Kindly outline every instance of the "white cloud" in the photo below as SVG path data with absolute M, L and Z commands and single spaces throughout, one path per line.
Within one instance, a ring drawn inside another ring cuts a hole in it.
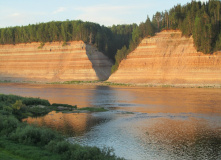
M 120 13 L 119 12 L 123 13 L 127 12 L 127 13 L 132 10 L 141 8 L 142 7 L 144 6 L 125 6 L 127 5 L 121 6 L 115 6 L 111 5 L 113 6 L 105 4 L 104 4 L 102 5 L 91 6 L 77 7 L 73 9 L 83 12 L 93 13 L 104 12 L 112 12 L 114 14 L 116 12 Z
M 84 21 L 96 22 L 102 25 L 112 26 L 114 22 L 114 24 L 124 24 L 131 23 L 130 20 L 134 14 L 134 13 L 139 11 L 141 8 L 145 8 L 145 6 L 141 5 L 130 5 L 118 6 L 103 4 L 104 5 L 86 6 L 82 7 L 78 7 L 74 8 L 74 10 L 80 12 L 78 16 L 77 15 L 77 19 L 80 19 Z
M 55 14 L 60 13 L 65 11 L 67 9 L 65 7 L 61 7 L 59 8 L 52 13 Z
M 14 13 L 9 16 L 11 17 L 18 17 L 22 15 L 19 13 Z

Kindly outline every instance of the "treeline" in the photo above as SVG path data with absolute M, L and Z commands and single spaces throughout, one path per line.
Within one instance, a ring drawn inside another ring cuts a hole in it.
M 221 16 L 221 1 L 217 0 L 211 0 L 203 4 L 201 1 L 192 1 L 192 2 L 182 6 L 178 4 L 168 11 L 162 12 L 163 13 L 157 12 L 153 17 L 152 23 L 154 24 L 158 31 L 165 29 L 180 29 L 184 36 L 193 36 L 194 43 L 198 51 L 205 53 L 211 53 L 216 51 L 221 50 L 221 24 L 220 20 Z
M 128 39 L 130 38 L 132 30 L 134 25 L 128 25 L 114 26 L 110 28 L 94 23 L 90 22 L 84 22 L 80 20 L 72 21 L 67 20 L 62 22 L 58 21 L 54 21 L 46 23 L 32 24 L 33 25 L 2 28 L 0 30 L 0 43 L 3 44 L 32 43 L 30 42 L 45 42 L 62 41 L 64 42 L 78 40 L 82 40 L 86 43 L 95 45 L 96 47 L 110 58 L 114 60 L 114 53 L 123 46 L 128 44 Z
M 127 55 L 137 47 L 142 39 L 147 36 L 153 36 L 155 34 L 156 30 L 156 29 L 152 22 L 151 22 L 149 17 L 146 18 L 148 19 L 144 22 L 140 23 L 140 25 L 139 26 L 135 25 L 133 25 L 133 30 L 130 32 L 131 34 L 128 39 L 128 41 L 127 45 L 122 45 L 124 46 L 120 49 L 118 49 L 116 54 L 115 55 L 115 63 L 112 67 L 111 72 L 114 73 L 118 68 L 121 61 L 127 57 Z M 121 27 L 120 25 L 119 28 Z
M 193 1 L 182 6 L 178 4 L 168 11 L 160 12 L 156 12 L 153 17 L 151 22 L 148 16 L 145 23 L 142 23 L 133 30 L 129 44 L 129 46 L 123 46 L 119 51 L 118 49 L 115 58 L 115 64 L 112 68 L 112 73 L 116 71 L 122 59 L 126 58 L 129 53 L 134 50 L 143 38 L 147 36 L 153 36 L 155 33 L 165 29 L 177 29 L 181 30 L 183 35 L 188 37 L 193 36 L 195 46 L 197 50 L 202 52 L 206 54 L 221 50 L 221 24 L 220 20 L 221 16 L 221 1 L 215 0 L 211 0 L 205 3 Z

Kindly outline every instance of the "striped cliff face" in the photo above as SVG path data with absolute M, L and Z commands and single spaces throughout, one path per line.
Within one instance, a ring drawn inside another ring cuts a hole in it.
M 0 80 L 20 80 L 41 81 L 72 81 L 77 80 L 81 81 L 92 80 L 103 80 L 107 79 L 110 75 L 112 63 L 105 55 L 100 52 L 94 47 L 90 45 L 87 45 L 81 41 L 72 41 L 63 46 L 61 42 L 55 42 L 47 43 L 41 48 L 39 43 L 35 42 L 26 44 L 8 45 L 0 45 Z
M 120 64 L 119 68 L 108 80 L 112 82 L 129 83 L 136 83 L 159 84 L 221 84 L 221 52 L 214 53 L 213 55 L 204 54 L 196 51 L 193 41 L 192 37 L 188 38 L 182 37 L 182 33 L 179 31 L 169 30 L 171 31 L 164 31 L 157 34 L 151 38 L 147 38 L 143 39 L 139 46 L 124 59 Z

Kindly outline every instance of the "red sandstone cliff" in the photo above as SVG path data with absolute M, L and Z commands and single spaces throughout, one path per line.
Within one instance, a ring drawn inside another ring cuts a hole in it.
M 139 46 L 132 52 L 128 55 L 126 59 L 121 62 L 119 67 L 117 71 L 113 74 L 111 76 L 108 81 L 122 83 L 136 83 L 159 84 L 221 84 L 221 52 L 214 53 L 213 55 L 206 55 L 195 50 L 192 37 L 190 38 L 182 37 L 181 31 L 174 31 L 164 31 L 159 33 L 155 36 L 151 38 L 147 38 L 143 39 Z
M 100 52 L 98 52 L 96 48 L 90 45 L 86 45 L 81 41 L 74 41 L 72 42 L 68 42 L 66 46 L 62 46 L 62 43 L 56 42 L 46 43 L 43 48 L 39 49 L 40 43 L 35 42 L 26 44 L 8 45 L 0 45 L 0 80 L 20 80 L 41 81 L 54 81 L 91 80 L 106 80 L 110 75 L 112 63 L 105 55 Z

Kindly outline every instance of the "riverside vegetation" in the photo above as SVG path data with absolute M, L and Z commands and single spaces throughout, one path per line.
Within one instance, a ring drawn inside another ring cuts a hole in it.
M 122 159 L 116 157 L 111 149 L 107 148 L 100 149 L 96 147 L 81 146 L 77 144 L 72 144 L 67 141 L 65 136 L 58 133 L 50 129 L 33 125 L 30 125 L 24 122 L 21 122 L 22 119 L 28 116 L 37 116 L 46 114 L 52 110 L 56 110 L 61 105 L 71 110 L 76 108 L 76 106 L 67 105 L 61 104 L 50 104 L 47 100 L 36 98 L 29 98 L 12 95 L 6 95 L 0 94 L 0 159 L 21 160 L 46 160 L 50 159 L 57 160 L 68 160 L 73 159 L 86 160 L 90 159 L 93 160 L 101 160 L 105 159 L 109 160 L 116 159 Z M 43 105 L 48 107 L 41 108 Z

